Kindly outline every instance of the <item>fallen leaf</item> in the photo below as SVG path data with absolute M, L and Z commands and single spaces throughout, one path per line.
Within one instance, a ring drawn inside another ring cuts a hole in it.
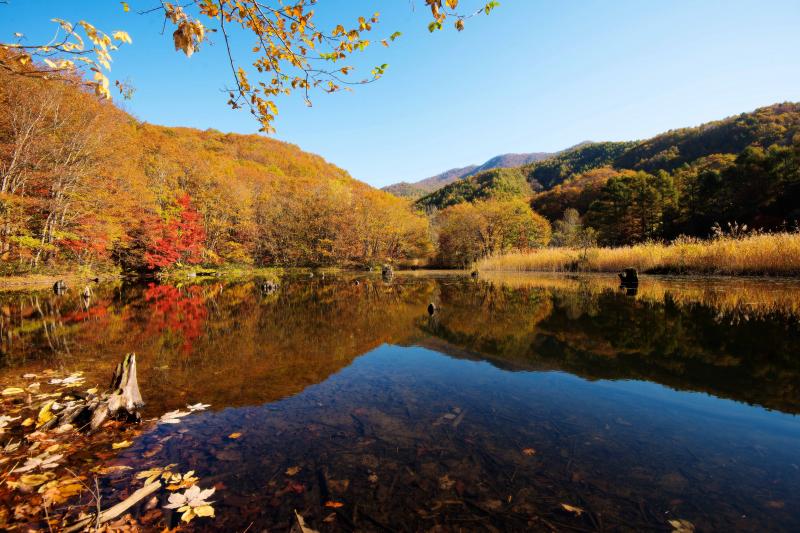
M 228 435 L 228 438 L 233 439 L 237 439 L 242 436 L 242 433 L 240 432 L 235 432 Z
M 301 469 L 301 467 L 297 466 L 293 466 L 286 469 L 285 474 L 289 476 L 293 476 L 297 474 Z
M 318 533 L 317 531 L 307 526 L 303 517 L 295 510 L 294 513 L 296 518 L 297 524 L 301 533 Z
M 41 426 L 53 419 L 55 415 L 52 414 L 51 409 L 55 402 L 56 401 L 50 401 L 45 404 L 40 410 L 37 417 L 37 427 Z
M 114 443 L 112 443 L 112 449 L 121 449 L 129 447 L 133 444 L 133 442 L 128 440 L 125 440 L 120 442 Z
M 191 413 L 178 410 L 174 410 L 164 414 L 159 418 L 158 423 L 161 424 L 167 423 L 170 424 L 177 424 L 181 422 L 181 418 Z
M 24 427 L 27 427 L 33 424 L 34 423 L 34 419 L 30 417 L 28 418 L 27 418 L 20 424 Z
M 37 468 L 48 469 L 56 468 L 58 466 L 58 462 L 63 456 L 62 454 L 50 455 L 45 453 L 36 457 L 29 457 L 24 465 L 11 471 L 14 472 L 27 472 Z
M 695 531 L 695 527 L 692 523 L 687 520 L 681 519 L 668 520 L 668 522 L 673 528 L 673 533 L 692 533 Z
M 575 514 L 580 517 L 585 511 L 581 508 L 574 506 L 568 504 L 562 503 L 561 506 L 564 510 Z
M 195 516 L 202 517 L 214 517 L 214 510 L 210 502 L 205 500 L 215 492 L 214 488 L 202 490 L 198 485 L 194 485 L 182 493 L 174 493 L 169 495 L 168 504 L 163 507 L 170 509 L 176 509 L 182 513 L 181 520 L 189 523 Z
M 25 392 L 25 390 L 21 388 L 17 387 L 8 387 L 2 391 L 2 395 L 6 396 L 11 395 L 21 394 Z
M 527 456 L 531 456 L 535 455 L 536 452 L 535 449 L 531 448 L 524 448 L 522 451 L 523 454 Z
M 325 503 L 325 507 L 332 508 L 340 508 L 344 506 L 344 504 L 340 502 L 334 501 L 328 501 Z
M 28 487 L 35 487 L 47 482 L 53 478 L 55 474 L 49 473 L 45 473 L 43 474 L 29 474 L 21 476 L 19 482 L 24 485 Z

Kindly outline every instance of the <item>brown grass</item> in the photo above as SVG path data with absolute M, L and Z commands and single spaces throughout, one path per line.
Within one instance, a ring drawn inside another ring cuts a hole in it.
M 670 245 L 650 243 L 614 248 L 593 248 L 586 250 L 563 248 L 548 248 L 522 253 L 514 253 L 486 258 L 478 263 L 477 268 L 482 271 L 531 272 L 554 272 L 575 271 L 598 272 L 616 272 L 628 267 L 637 268 L 640 272 L 685 273 L 729 275 L 800 275 L 800 233 L 777 233 L 754 235 L 738 238 L 726 237 L 705 241 L 690 239 L 680 240 Z

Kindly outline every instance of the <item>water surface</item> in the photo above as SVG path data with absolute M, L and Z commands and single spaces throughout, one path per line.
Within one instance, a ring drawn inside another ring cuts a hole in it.
M 195 469 L 205 485 L 216 485 L 216 520 L 198 519 L 191 526 L 198 530 L 289 530 L 295 509 L 320 531 L 471 531 L 475 530 L 670 531 L 668 519 L 687 519 L 701 531 L 800 531 L 800 419 L 800 282 L 785 280 L 644 278 L 636 294 L 618 289 L 612 277 L 506 276 L 477 280 L 457 275 L 399 275 L 389 282 L 370 275 L 288 278 L 277 292 L 263 293 L 257 280 L 233 283 L 209 282 L 180 286 L 149 284 L 99 286 L 88 303 L 72 291 L 60 297 L 46 291 L 0 292 L 1 383 L 11 382 L 23 373 L 49 368 L 86 371 L 90 380 L 103 385 L 123 353 L 136 351 L 147 417 L 200 401 L 211 404 L 210 410 L 145 434 L 117 460 L 141 469 L 178 462 L 182 471 Z M 584 509 L 579 516 L 564 510 L 561 503 Z M 431 301 L 439 308 L 432 318 L 425 309 Z

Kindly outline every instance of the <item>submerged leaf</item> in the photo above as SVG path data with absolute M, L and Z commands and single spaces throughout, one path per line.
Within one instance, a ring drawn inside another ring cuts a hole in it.
M 562 502 L 561 506 L 563 509 L 569 512 L 576 514 L 577 516 L 581 516 L 585 511 L 581 508 L 567 504 L 563 503 Z
M 687 520 L 681 519 L 668 520 L 673 529 L 673 533 L 694 533 L 695 527 L 692 523 Z

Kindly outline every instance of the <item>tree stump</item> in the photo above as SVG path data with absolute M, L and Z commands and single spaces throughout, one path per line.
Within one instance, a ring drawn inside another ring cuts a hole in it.
M 118 418 L 122 417 L 138 421 L 140 417 L 139 410 L 144 404 L 139 390 L 135 354 L 127 354 L 122 363 L 118 364 L 113 375 L 109 391 L 102 396 L 92 411 L 90 430 L 94 431 L 108 418 Z
M 73 403 L 38 429 L 47 429 L 76 421 L 80 421 L 80 427 L 85 427 L 88 420 L 88 432 L 93 432 L 103 424 L 109 418 L 130 420 L 138 422 L 141 418 L 139 411 L 144 404 L 139 390 L 135 354 L 127 354 L 122 363 L 118 364 L 113 375 L 110 388 L 104 393 L 97 395 L 92 394 L 80 400 Z
M 628 267 L 618 274 L 622 286 L 629 287 L 638 286 L 638 274 L 636 269 Z

